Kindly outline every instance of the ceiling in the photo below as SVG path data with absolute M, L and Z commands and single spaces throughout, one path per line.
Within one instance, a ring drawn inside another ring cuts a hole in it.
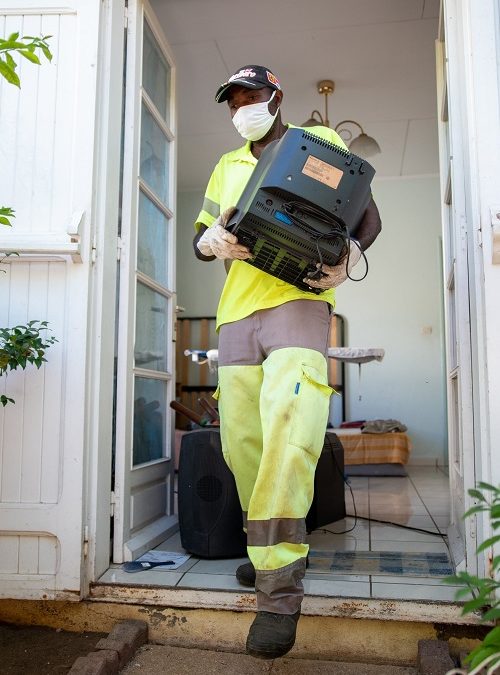
M 299 124 L 309 118 L 313 109 L 324 110 L 323 98 L 317 93 L 316 84 L 320 79 L 333 79 L 336 86 L 334 94 L 329 97 L 329 117 L 332 126 L 344 118 L 356 119 L 378 142 L 383 152 L 370 160 L 380 178 L 438 173 L 434 45 L 438 30 L 439 0 L 151 0 L 172 51 L 177 68 L 178 114 L 178 187 L 179 191 L 204 190 L 212 169 L 221 154 L 242 144 L 241 139 L 232 126 L 227 105 L 214 103 L 215 90 L 240 66 L 256 63 L 269 67 L 279 78 L 284 92 L 282 111 L 283 121 Z

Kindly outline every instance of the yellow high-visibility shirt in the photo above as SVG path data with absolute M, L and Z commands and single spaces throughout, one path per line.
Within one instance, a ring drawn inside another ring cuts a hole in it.
M 293 285 L 274 277 L 243 261 L 233 260 L 220 298 L 217 314 L 217 330 L 222 324 L 236 321 L 246 317 L 258 310 L 273 308 L 292 300 L 302 299 L 326 301 L 335 306 L 335 290 L 330 289 L 318 294 L 301 290 Z M 196 231 L 201 223 L 209 228 L 218 216 L 230 207 L 235 206 L 258 161 L 251 153 L 249 140 L 244 146 L 223 155 L 213 171 L 206 190 L 202 209 L 195 224 Z M 307 127 L 308 132 L 328 141 L 347 150 L 342 138 L 333 130 L 323 126 Z M 289 123 L 288 128 L 298 128 Z

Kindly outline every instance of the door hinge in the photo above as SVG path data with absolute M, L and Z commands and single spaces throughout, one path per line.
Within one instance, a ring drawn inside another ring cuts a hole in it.
M 117 260 L 120 261 L 121 259 L 122 252 L 123 246 L 123 242 L 122 238 L 118 236 L 117 239 Z
M 128 8 L 126 5 L 124 8 L 124 28 L 127 29 L 128 27 Z
M 113 491 L 111 491 L 110 496 L 110 516 L 113 517 L 114 517 L 115 513 L 115 507 L 116 501 L 115 492 Z
M 97 245 L 96 238 L 95 235 L 92 243 L 91 254 L 91 263 L 94 264 L 95 264 L 97 256 Z
M 89 529 L 87 524 L 84 526 L 83 547 L 83 555 L 85 559 L 88 555 L 89 534 Z

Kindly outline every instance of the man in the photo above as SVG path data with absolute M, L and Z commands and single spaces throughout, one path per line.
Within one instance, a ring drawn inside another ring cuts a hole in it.
M 222 156 L 209 181 L 202 209 L 195 225 L 194 251 L 199 259 L 208 261 L 218 258 L 231 263 L 217 312 L 217 326 L 219 330 L 219 407 L 221 418 L 221 437 L 224 456 L 234 475 L 243 512 L 250 562 L 237 570 L 238 581 L 248 585 L 255 583 L 258 611 L 247 638 L 247 653 L 260 658 L 275 658 L 284 655 L 293 647 L 303 594 L 302 579 L 305 573 L 308 547 L 305 543 L 305 517 L 312 501 L 315 467 L 323 446 L 331 391 L 327 379 L 327 352 L 331 309 L 334 305 L 334 288 L 345 280 L 365 249 L 374 241 L 381 228 L 377 208 L 372 199 L 356 233 L 358 243 L 351 241 L 349 254 L 334 267 L 323 266 L 321 279 L 307 279 L 308 287 L 322 289 L 322 293 L 305 292 L 244 262 L 252 254 L 224 229 L 264 147 L 285 135 L 289 125 L 283 124 L 280 111 L 283 94 L 277 77 L 266 67 L 251 65 L 239 69 L 216 93 L 216 102 L 227 102 L 233 123 L 247 143 L 243 147 Z M 318 125 L 307 131 L 345 148 L 341 138 L 332 130 Z

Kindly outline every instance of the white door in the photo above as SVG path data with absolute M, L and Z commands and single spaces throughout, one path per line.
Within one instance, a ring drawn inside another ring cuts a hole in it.
M 465 201 L 464 156 L 466 151 L 461 132 L 460 98 L 457 94 L 460 87 L 461 53 L 456 22 L 450 3 L 442 3 L 439 39 L 436 44 L 438 117 L 443 231 L 443 246 L 444 298 L 446 338 L 446 376 L 448 407 L 449 460 L 451 503 L 452 507 L 449 540 L 454 561 L 458 569 L 466 569 L 471 573 L 477 573 L 476 540 L 476 517 L 463 520 L 463 515 L 472 503 L 467 491 L 475 486 L 476 477 L 474 431 L 470 298 L 469 287 L 469 256 L 471 229 L 467 223 L 467 210 Z
M 0 202 L 16 210 L 12 228 L 0 228 L 0 250 L 17 250 L 19 257 L 11 257 L 0 275 L 0 327 L 13 326 L 33 319 L 46 320 L 57 341 L 46 353 L 47 362 L 37 371 L 33 366 L 0 379 L 0 391 L 16 401 L 0 411 L 0 597 L 81 599 L 81 569 L 85 554 L 84 491 L 87 443 L 88 404 L 86 375 L 88 364 L 89 283 L 92 265 L 93 190 L 95 138 L 96 70 L 101 3 L 75 0 L 54 3 L 49 0 L 0 0 L 0 35 L 50 36 L 49 43 L 54 59 L 37 66 L 22 58 L 19 67 L 21 90 L 0 79 Z
M 173 415 L 168 403 L 175 397 L 174 355 L 175 323 L 175 186 L 176 164 L 175 142 L 174 65 L 166 41 L 148 3 L 132 0 L 128 4 L 128 20 L 126 62 L 121 241 L 121 256 L 119 270 L 115 474 L 114 494 L 115 508 L 113 556 L 115 562 L 132 559 L 161 542 L 177 525 L 173 510 Z

